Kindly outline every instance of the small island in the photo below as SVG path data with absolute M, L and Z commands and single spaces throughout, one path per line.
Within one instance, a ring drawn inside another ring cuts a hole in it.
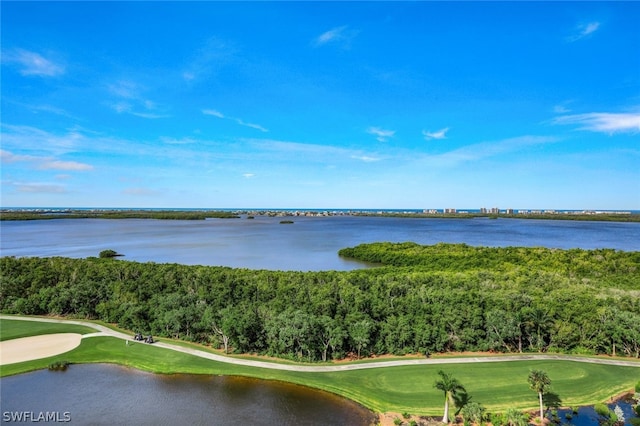
M 122 254 L 118 253 L 115 251 L 111 249 L 105 249 L 107 250 L 103 250 L 99 253 L 99 257 L 102 258 L 112 258 L 121 256 L 125 256 Z

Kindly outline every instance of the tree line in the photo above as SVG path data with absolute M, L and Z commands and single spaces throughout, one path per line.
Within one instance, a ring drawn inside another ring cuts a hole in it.
M 169 220 L 204 220 L 208 218 L 240 218 L 236 213 L 228 211 L 220 211 L 190 210 L 186 211 L 174 210 L 76 210 L 71 209 L 57 212 L 35 211 L 15 211 L 11 210 L 0 212 L 0 220 L 36 220 L 59 219 L 78 219 L 82 218 L 97 219 L 146 219 Z
M 173 264 L 142 263 L 103 258 L 1 258 L 0 309 L 3 313 L 39 315 L 48 314 L 103 320 L 134 331 L 210 344 L 230 352 L 265 354 L 298 360 L 315 361 L 382 354 L 436 353 L 453 351 L 554 352 L 640 356 L 640 253 L 609 250 L 559 250 L 539 248 L 486 248 L 452 244 L 425 245 L 380 243 L 343 250 L 340 254 L 388 265 L 376 268 L 344 272 L 333 271 L 307 272 L 257 270 Z

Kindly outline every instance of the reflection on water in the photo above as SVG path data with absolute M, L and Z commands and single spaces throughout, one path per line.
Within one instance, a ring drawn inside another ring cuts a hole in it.
M 2 412 L 59 412 L 61 417 L 68 412 L 72 424 L 115 425 L 133 424 L 138 425 L 311 425 L 370 425 L 377 421 L 373 413 L 352 402 L 328 393 L 286 383 L 236 377 L 184 375 L 157 375 L 110 365 L 73 365 L 64 373 L 45 370 L 4 378 L 1 382 Z

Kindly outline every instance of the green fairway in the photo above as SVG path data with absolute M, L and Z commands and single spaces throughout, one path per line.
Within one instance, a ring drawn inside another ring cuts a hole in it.
M 631 389 L 640 378 L 640 368 L 612 366 L 564 361 L 521 361 L 392 367 L 327 373 L 302 373 L 241 366 L 217 362 L 141 343 L 126 344 L 122 340 L 111 337 L 93 337 L 83 340 L 79 347 L 67 353 L 45 359 L 10 365 L 2 367 L 1 375 L 5 376 L 47 367 L 53 361 L 62 360 L 74 363 L 115 363 L 157 373 L 178 373 L 237 375 L 292 382 L 325 390 L 350 398 L 377 412 L 404 412 L 427 415 L 441 415 L 443 395 L 432 386 L 440 369 L 452 374 L 465 386 L 473 401 L 479 402 L 493 412 L 503 411 L 507 408 L 534 409 L 537 405 L 537 395 L 528 388 L 527 375 L 532 368 L 545 370 L 552 380 L 553 390 L 565 406 L 584 405 L 604 401 L 613 395 Z M 23 335 L 31 329 L 32 335 L 40 334 L 41 325 L 56 325 L 56 332 L 78 332 L 76 326 L 11 320 L 0 320 L 3 335 Z
M 95 332 L 96 330 L 85 326 L 69 324 L 61 324 L 45 322 L 26 321 L 2 319 L 0 322 L 0 341 L 37 335 L 60 333 L 71 333 L 86 334 Z

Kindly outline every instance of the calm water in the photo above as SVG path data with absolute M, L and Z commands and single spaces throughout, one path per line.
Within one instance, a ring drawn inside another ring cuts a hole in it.
M 258 217 L 254 219 L 214 219 L 203 221 L 185 221 L 133 219 L 112 220 L 104 219 L 64 219 L 33 221 L 0 221 L 0 253 L 4 256 L 61 256 L 81 258 L 98 255 L 101 250 L 112 249 L 124 254 L 126 260 L 227 266 L 257 269 L 288 270 L 348 270 L 365 267 L 362 263 L 341 259 L 337 254 L 339 249 L 365 243 L 384 241 L 399 242 L 411 241 L 423 244 L 432 244 L 440 242 L 465 243 L 476 246 L 539 246 L 557 248 L 610 248 L 629 251 L 640 251 L 640 223 L 589 222 L 545 220 L 503 219 L 433 219 L 337 216 L 331 217 L 294 217 L 294 224 L 279 224 L 281 218 Z
M 29 411 L 36 415 L 40 412 L 58 412 L 61 419 L 67 411 L 72 424 L 110 425 L 269 425 L 368 425 L 376 421 L 372 413 L 356 404 L 330 394 L 290 384 L 232 377 L 183 375 L 156 375 L 109 365 L 73 365 L 65 372 L 52 372 L 44 370 L 1 379 L 2 415 L 6 412 Z
M 593 406 L 588 406 L 584 407 L 578 407 L 578 414 L 573 414 L 573 411 L 569 409 L 558 409 L 558 417 L 561 423 L 561 424 L 569 426 L 596 426 L 600 424 L 598 415 Z M 614 410 L 617 404 L 622 409 L 625 419 L 624 426 L 631 426 L 631 418 L 637 417 L 633 411 L 631 402 L 627 401 L 621 401 L 617 403 L 608 404 L 609 410 Z M 571 418 L 567 419 L 566 414 L 571 413 Z

